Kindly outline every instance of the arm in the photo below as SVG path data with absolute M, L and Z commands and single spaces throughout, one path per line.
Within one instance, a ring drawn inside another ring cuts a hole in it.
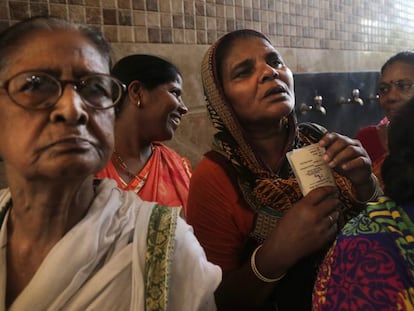
M 215 265 L 208 261 L 204 251 L 195 237 L 192 229 L 183 219 L 178 218 L 175 238 L 174 257 L 172 262 L 171 275 L 175 277 L 171 279 L 171 283 L 169 287 L 170 292 L 169 297 L 168 310 L 193 311 L 211 311 L 216 310 L 214 297 L 214 293 L 221 280 L 221 271 L 219 266 Z
M 251 269 L 250 258 L 241 263 L 240 256 L 244 242 L 253 225 L 253 213 L 244 205 L 226 174 L 220 166 L 207 159 L 203 159 L 196 168 L 191 181 L 188 210 L 188 222 L 194 226 L 195 233 L 206 252 L 209 260 L 221 266 L 223 270 L 223 279 L 216 293 L 216 302 L 219 310 L 257 310 L 268 298 L 278 283 L 267 283 L 258 279 Z M 328 217 L 331 213 L 335 221 L 339 215 L 335 210 L 339 204 L 334 192 L 334 188 L 321 188 L 310 193 L 293 207 L 280 221 L 278 225 L 256 254 L 256 265 L 261 274 L 269 278 L 277 278 L 287 271 L 299 259 L 323 247 L 336 236 L 337 226 L 331 222 Z
M 254 300 L 258 299 L 257 304 L 265 300 L 276 285 L 263 283 L 256 278 L 251 269 L 248 261 L 240 262 L 240 255 L 243 250 L 244 242 L 253 225 L 254 215 L 240 200 L 237 192 L 229 178 L 221 167 L 208 159 L 204 158 L 198 165 L 193 173 L 190 186 L 187 221 L 194 227 L 196 235 L 207 254 L 207 258 L 223 268 L 223 280 L 216 293 L 216 301 L 219 310 L 252 310 L 257 309 Z M 259 292 L 261 297 L 256 297 Z

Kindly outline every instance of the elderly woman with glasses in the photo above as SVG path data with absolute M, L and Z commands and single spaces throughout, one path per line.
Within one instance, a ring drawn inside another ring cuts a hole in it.
M 36 17 L 15 24 L 0 34 L 0 156 L 3 160 L 9 188 L 0 191 L 0 310 L 202 310 L 215 309 L 213 293 L 220 280 L 220 269 L 207 261 L 204 252 L 195 238 L 190 227 L 180 218 L 178 208 L 167 208 L 154 203 L 144 202 L 132 192 L 122 192 L 111 179 L 97 180 L 93 176 L 104 167 L 112 154 L 114 143 L 114 107 L 122 96 L 125 86 L 109 74 L 111 62 L 109 45 L 98 30 L 50 17 Z
M 392 122 L 397 110 L 414 96 L 414 50 L 410 50 L 400 52 L 394 55 L 385 62 L 381 69 L 381 73 L 378 88 L 379 100 L 381 108 L 385 116 L 377 125 L 373 125 L 362 128 L 358 131 L 356 137 L 361 143 L 366 150 L 371 159 L 374 173 L 377 177 L 382 185 L 381 168 L 383 162 L 388 153 L 388 124 Z

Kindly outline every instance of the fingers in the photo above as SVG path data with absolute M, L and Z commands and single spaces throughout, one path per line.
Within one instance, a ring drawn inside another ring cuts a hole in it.
M 325 153 L 323 156 L 324 161 L 332 168 L 336 170 L 340 174 L 349 178 L 354 185 L 364 185 L 370 182 L 370 178 L 372 170 L 371 160 L 359 141 L 336 133 L 327 133 L 319 142 L 320 146 L 325 147 Z
M 339 228 L 338 222 L 340 215 L 340 211 L 338 210 L 334 210 L 333 212 L 329 214 L 324 218 L 325 230 L 327 241 L 331 241 L 335 239 L 337 235 Z
M 309 192 L 305 197 L 309 204 L 316 205 L 325 200 L 329 198 L 338 198 L 339 193 L 337 188 L 333 186 L 323 186 L 325 187 L 320 187 Z
M 336 221 L 335 223 L 329 226 L 326 231 L 326 235 L 328 242 L 334 240 L 336 237 L 338 233 L 338 225 Z
M 325 148 L 325 153 L 323 156 L 324 161 L 332 168 L 338 168 L 344 170 L 352 170 L 358 168 L 369 167 L 371 163 L 370 159 L 365 150 L 361 145 L 359 141 L 350 138 L 336 133 L 328 133 L 319 142 L 320 146 Z
M 335 209 L 334 211 L 327 215 L 327 217 L 326 217 L 329 222 L 329 226 L 331 226 L 335 225 L 338 221 L 339 220 L 340 212 L 339 210 Z
M 341 203 L 339 199 L 337 189 L 334 187 L 323 187 L 316 189 L 312 190 L 304 199 L 309 206 L 310 210 L 314 212 L 315 222 L 321 224 L 325 228 L 330 227 L 337 223 L 340 217 Z
M 334 239 L 339 227 L 338 223 L 340 216 L 341 203 L 339 199 L 336 187 L 321 187 L 311 191 L 303 198 L 294 204 L 294 205 L 280 220 L 268 240 L 272 241 L 272 245 L 282 245 L 286 252 L 287 256 L 292 256 L 296 258 L 300 258 L 321 249 Z M 279 248 L 278 255 L 282 252 Z

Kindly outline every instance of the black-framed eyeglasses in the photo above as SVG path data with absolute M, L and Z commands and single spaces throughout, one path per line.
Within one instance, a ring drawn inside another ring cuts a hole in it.
M 6 81 L 0 81 L 0 88 L 4 88 L 13 102 L 18 105 L 28 109 L 39 110 L 48 108 L 55 105 L 63 93 L 64 89 L 67 84 L 72 84 L 74 89 L 82 98 L 87 106 L 99 110 L 108 109 L 116 105 L 120 100 L 126 88 L 118 79 L 106 74 L 93 74 L 86 76 L 79 80 L 60 80 L 49 74 L 44 72 L 31 72 L 18 73 Z
M 394 85 L 399 92 L 404 93 L 408 93 L 412 91 L 413 91 L 414 82 L 406 80 L 398 80 L 396 81 L 392 81 L 388 83 L 380 83 L 378 87 L 378 91 L 379 95 L 384 95 L 388 94 L 391 90 L 392 86 Z

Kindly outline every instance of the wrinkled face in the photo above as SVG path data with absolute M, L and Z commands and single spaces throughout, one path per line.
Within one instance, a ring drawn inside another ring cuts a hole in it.
M 152 129 L 147 131 L 152 134 L 152 141 L 163 141 L 172 139 L 175 131 L 181 122 L 181 117 L 189 111 L 182 100 L 182 79 L 179 75 L 176 81 L 162 84 L 151 90 L 143 89 L 141 97 L 142 102 L 145 106 L 146 122 L 145 128 L 150 128 Z
M 67 84 L 64 88 L 63 93 L 54 106 L 41 110 L 30 110 L 17 105 L 12 102 L 5 89 L 0 89 L 0 154 L 4 161 L 9 176 L 18 175 L 26 179 L 45 178 L 59 179 L 78 178 L 95 173 L 102 169 L 108 160 L 114 144 L 113 130 L 114 116 L 113 108 L 105 110 L 95 110 L 87 106 L 71 84 Z M 46 72 L 60 80 L 77 80 L 93 73 L 109 73 L 109 63 L 86 38 L 75 32 L 62 30 L 51 32 L 37 32 L 24 41 L 16 48 L 11 56 L 7 66 L 0 74 L 0 80 L 5 81 L 18 73 L 26 71 L 35 71 Z
M 237 39 L 233 44 L 226 58 L 223 62 L 221 73 L 223 88 L 226 98 L 230 102 L 242 125 L 247 126 L 252 126 L 274 122 L 288 115 L 292 111 L 294 104 L 293 76 L 291 71 L 284 63 L 280 55 L 269 42 L 261 38 L 250 37 Z
M 403 62 L 397 61 L 387 66 L 380 77 L 379 90 L 380 97 L 379 98 L 381 107 L 386 117 L 391 121 L 397 110 L 410 99 L 414 96 L 414 66 Z

